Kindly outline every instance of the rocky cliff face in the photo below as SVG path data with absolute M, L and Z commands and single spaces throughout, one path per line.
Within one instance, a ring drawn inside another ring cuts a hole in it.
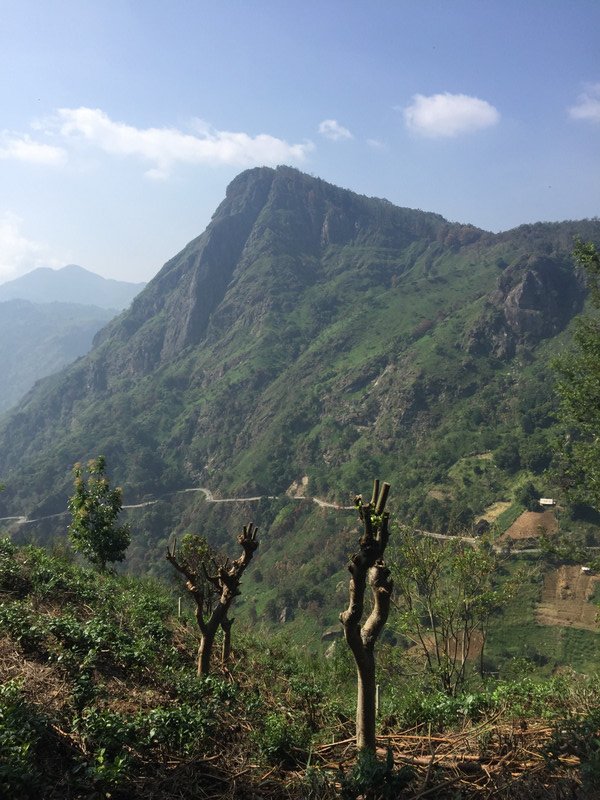
M 501 359 L 513 356 L 519 345 L 534 346 L 543 339 L 553 336 L 563 330 L 573 316 L 582 309 L 585 296 L 585 287 L 582 277 L 575 272 L 567 259 L 531 255 L 520 259 L 505 269 L 498 281 L 497 287 L 486 299 L 484 312 L 469 333 L 467 346 L 470 353 L 491 354 Z
M 265 203 L 272 183 L 272 170 L 256 169 L 241 176 L 228 187 L 226 198 L 216 211 L 206 231 L 166 264 L 141 295 L 136 298 L 130 311 L 102 332 L 95 343 L 104 354 L 108 374 L 122 374 L 123 370 L 132 375 L 148 374 L 160 364 L 171 360 L 182 350 L 199 342 L 206 332 L 210 317 L 223 298 L 257 218 Z
M 449 225 L 437 215 L 397 208 L 382 201 L 377 203 L 291 169 L 259 168 L 247 171 L 233 181 L 206 231 L 166 264 L 126 313 L 100 334 L 96 343 L 105 363 L 103 368 L 95 363 L 94 372 L 102 371 L 106 376 L 143 375 L 170 361 L 186 348 L 197 345 L 208 335 L 214 340 L 225 333 L 232 324 L 241 318 L 248 324 L 274 306 L 283 311 L 293 307 L 299 293 L 328 276 L 322 257 L 332 246 L 367 247 L 376 237 L 378 246 L 400 249 L 417 240 L 432 240 Z M 108 378 L 92 378 L 92 384 L 103 386 Z

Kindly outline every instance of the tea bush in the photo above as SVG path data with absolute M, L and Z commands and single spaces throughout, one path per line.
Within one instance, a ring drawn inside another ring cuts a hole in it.
M 307 726 L 294 720 L 282 712 L 274 712 L 266 715 L 263 721 L 262 727 L 255 736 L 259 748 L 266 760 L 274 764 L 278 764 L 286 768 L 292 768 L 301 763 L 306 763 L 311 737 L 310 731 Z
M 380 760 L 377 756 L 369 751 L 362 751 L 358 754 L 356 762 L 351 770 L 347 773 L 340 773 L 339 778 L 341 789 L 340 795 L 342 800 L 398 800 L 402 795 L 403 790 L 407 787 L 413 776 L 413 770 L 409 767 L 405 766 L 398 770 L 394 769 L 392 753 L 389 749 L 385 761 Z
M 556 762 L 559 757 L 574 756 L 580 759 L 580 768 L 584 789 L 593 792 L 600 790 L 600 707 L 595 707 L 587 710 L 579 716 L 570 716 L 555 723 L 551 739 L 545 749 L 546 758 L 551 762 Z
M 43 735 L 45 727 L 44 721 L 39 715 L 26 701 L 23 695 L 21 686 L 15 681 L 9 681 L 0 686 L 0 796 L 9 797 L 28 797 L 40 784 L 42 777 L 37 765 L 37 749 Z

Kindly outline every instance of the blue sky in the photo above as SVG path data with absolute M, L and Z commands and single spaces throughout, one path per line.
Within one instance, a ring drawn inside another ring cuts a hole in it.
M 497 231 L 527 222 L 593 217 L 600 213 L 600 0 L 301 0 L 204 1 L 200 0 L 1 0 L 0 13 L 0 283 L 38 266 L 77 263 L 104 276 L 136 281 L 150 279 L 166 261 L 206 227 L 230 180 L 246 167 L 287 163 L 349 189 Z

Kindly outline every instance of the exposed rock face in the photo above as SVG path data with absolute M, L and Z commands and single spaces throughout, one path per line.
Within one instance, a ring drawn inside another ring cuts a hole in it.
M 324 630 L 321 636 L 321 641 L 330 641 L 340 639 L 343 637 L 343 631 L 340 625 L 330 627 Z
M 497 289 L 488 296 L 483 314 L 469 333 L 467 347 L 470 353 L 491 354 L 499 358 L 505 358 L 513 355 L 519 344 L 532 345 L 561 331 L 575 314 L 581 310 L 585 296 L 585 287 L 580 276 L 561 261 L 547 257 L 533 256 L 519 261 L 506 269 L 499 279 Z
M 205 233 L 187 245 L 182 252 L 168 262 L 133 304 L 130 312 L 105 331 L 97 342 L 127 342 L 127 353 L 120 351 L 115 359 L 106 353 L 108 372 L 122 373 L 124 368 L 132 374 L 148 374 L 161 363 L 170 361 L 184 348 L 197 344 L 205 334 L 212 313 L 222 300 L 259 214 L 265 203 L 272 183 L 272 170 L 257 169 L 243 175 L 229 185 L 225 201 L 220 205 Z
M 213 341 L 224 335 L 239 321 L 252 325 L 271 310 L 286 312 L 294 308 L 299 293 L 327 277 L 322 261 L 323 249 L 335 244 L 369 246 L 375 231 L 384 244 L 398 248 L 421 238 L 432 240 L 448 224 L 438 215 L 397 208 L 387 202 L 373 218 L 373 201 L 285 167 L 276 168 L 256 168 L 243 173 L 229 185 L 225 199 L 215 213 L 206 231 L 166 264 L 134 302 L 128 314 L 122 316 L 98 336 L 97 345 L 110 341 L 111 347 L 103 352 L 110 384 L 110 375 L 146 375 L 163 363 L 172 361 L 181 351 L 206 339 Z M 118 343 L 127 343 L 127 349 L 114 349 Z M 271 267 L 275 255 L 277 272 Z M 263 262 L 268 269 L 260 275 Z

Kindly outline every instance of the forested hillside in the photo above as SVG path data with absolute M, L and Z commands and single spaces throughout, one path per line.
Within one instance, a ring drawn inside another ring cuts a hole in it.
M 61 269 L 39 268 L 0 285 L 0 372 L 3 377 L 0 387 L 0 413 L 15 405 L 38 380 L 58 371 L 89 351 L 96 333 L 121 310 L 127 306 L 144 285 L 106 279 L 74 264 Z
M 64 511 L 70 465 L 102 452 L 131 499 L 201 484 L 222 496 L 275 495 L 304 480 L 307 494 L 344 502 L 355 487 L 375 474 L 385 474 L 399 491 L 401 513 L 435 529 L 457 529 L 509 490 L 511 473 L 522 467 L 539 476 L 549 464 L 553 400 L 548 365 L 572 316 L 583 308 L 585 292 L 571 259 L 573 236 L 600 240 L 598 221 L 530 225 L 496 235 L 428 213 L 395 207 L 386 201 L 362 197 L 288 168 L 261 168 L 242 173 L 229 187 L 207 230 L 167 264 L 121 317 L 105 329 L 89 356 L 37 387 L 0 426 L 0 471 L 8 487 L 2 500 L 6 515 Z M 473 458 L 492 452 L 493 460 Z

